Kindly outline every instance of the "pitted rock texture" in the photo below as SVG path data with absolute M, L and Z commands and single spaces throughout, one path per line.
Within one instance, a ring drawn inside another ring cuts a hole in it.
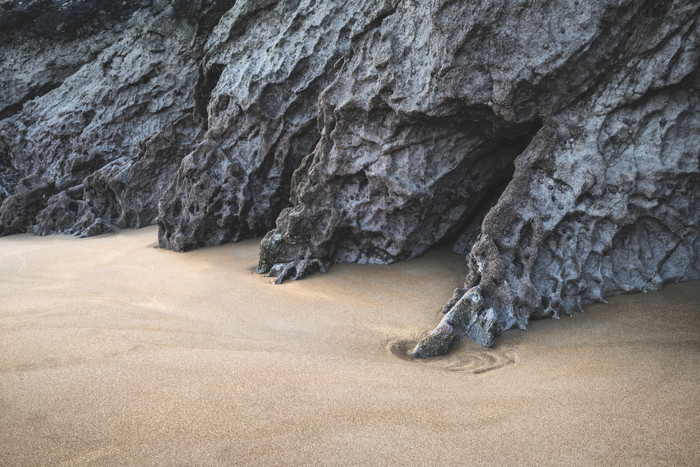
M 56 190 L 53 181 L 41 177 L 35 174 L 30 175 L 30 176 L 23 178 L 17 186 L 14 194 L 6 198 L 3 202 L 3 207 L 0 211 L 0 235 L 7 235 L 20 233 L 24 233 L 26 224 L 35 218 L 39 208 L 51 194 Z
M 329 2 L 303 0 L 299 1 L 276 1 L 238 2 L 221 20 L 207 42 L 197 93 L 197 114 L 201 119 L 206 103 L 208 132 L 199 147 L 185 158 L 174 181 L 160 203 L 158 214 L 160 246 L 180 251 L 264 234 L 270 229 L 282 208 L 288 205 L 291 175 L 304 157 L 312 151 L 320 136 L 317 126 L 318 96 L 335 76 L 337 66 L 346 52 L 353 37 L 363 33 L 364 28 L 392 10 L 389 1 L 361 1 Z
M 0 60 L 3 76 L 0 80 L 0 119 L 21 110 L 23 103 L 40 96 L 61 85 L 63 81 L 97 56 L 106 45 L 114 42 L 118 36 L 119 27 L 135 10 L 140 1 L 130 0 L 122 2 L 99 1 L 26 0 L 5 0 L 0 3 Z
M 14 189 L 21 177 L 18 171 L 13 168 L 10 156 L 9 151 L 5 145 L 0 141 L 0 206 L 7 197 L 11 196 Z
M 56 232 L 88 235 L 111 230 L 115 227 L 138 227 L 154 223 L 158 200 L 172 179 L 180 161 L 202 137 L 191 116 L 194 105 L 194 92 L 202 46 L 218 17 L 229 8 L 234 0 L 207 2 L 132 1 L 114 2 L 92 0 L 74 1 L 37 0 L 28 2 L 4 2 L 0 8 L 0 23 L 5 24 L 0 43 L 1 99 L 0 106 L 0 147 L 15 178 L 0 177 L 3 192 L 14 193 L 16 179 L 35 174 L 51 182 L 55 189 L 47 198 L 36 199 L 32 209 L 39 217 L 25 216 L 21 224 L 14 220 L 13 229 L 43 234 Z M 14 207 L 2 203 L 0 215 L 10 216 Z M 191 119 L 187 125 L 177 124 L 186 118 Z
M 113 231 L 115 225 L 120 228 L 137 228 L 155 223 L 159 200 L 171 182 L 184 156 L 194 149 L 199 129 L 191 113 L 168 125 L 162 131 L 139 143 L 137 156 L 132 157 L 124 156 L 109 163 L 86 177 L 82 184 L 58 194 L 48 200 L 47 207 L 37 215 L 37 233 L 42 235 L 58 232 L 88 236 Z
M 700 276 L 698 228 L 700 179 L 696 141 L 700 138 L 700 119 L 697 115 L 699 79 L 697 71 L 679 85 L 651 92 L 637 102 L 597 116 L 592 103 L 586 106 L 590 113 L 583 126 L 579 117 L 564 116 L 536 138 L 530 148 L 518 159 L 514 178 L 482 225 L 482 237 L 471 250 L 470 271 L 464 289 L 479 284 L 491 308 L 499 311 L 499 324 L 493 333 L 516 326 L 524 329 L 530 318 L 555 317 L 580 309 L 583 303 L 603 300 L 604 296 L 623 292 L 659 289 L 664 282 L 689 280 Z M 593 101 L 599 103 L 607 97 L 596 96 Z
M 526 326 L 530 319 L 561 316 L 610 294 L 658 288 L 665 282 L 700 278 L 698 109 L 700 4 L 689 0 L 662 1 L 486 0 L 472 2 L 400 0 L 168 0 L 108 2 L 103 0 L 0 0 L 0 235 L 21 232 L 91 235 L 158 222 L 160 246 L 180 251 L 264 234 L 257 271 L 278 277 L 276 282 L 304 277 L 340 262 L 387 263 L 419 255 L 437 243 L 450 242 L 467 256 L 468 278 L 445 307 L 446 319 L 413 351 L 416 358 L 439 354 L 465 335 L 488 347 L 503 330 Z
M 356 42 L 333 84 L 321 94 L 321 141 L 295 178 L 294 206 L 281 212 L 275 230 L 268 233 L 261 244 L 259 271 L 287 271 L 292 280 L 313 260 L 326 265 L 342 261 L 387 262 L 419 254 L 437 242 L 459 236 L 459 244 L 468 251 L 468 279 L 445 309 L 447 315 L 433 335 L 445 336 L 441 346 L 431 337 L 431 347 L 445 352 L 456 333 L 444 333 L 445 325 L 488 346 L 501 331 L 514 327 L 524 328 L 530 319 L 567 314 L 584 304 L 614 293 L 657 288 L 665 282 L 700 278 L 698 229 L 700 177 L 698 166 L 698 8 L 697 2 L 609 2 L 494 2 L 399 2 L 395 12 Z M 464 309 L 462 297 L 477 286 L 484 306 Z M 477 235 L 475 226 L 487 210 Z

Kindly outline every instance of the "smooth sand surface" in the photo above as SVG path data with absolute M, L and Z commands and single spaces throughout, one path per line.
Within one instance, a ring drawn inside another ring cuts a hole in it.
M 514 465 L 700 465 L 700 281 L 668 286 L 661 292 L 613 297 L 608 305 L 594 305 L 570 318 L 532 322 L 527 331 L 505 332 L 493 351 L 466 340 L 447 358 L 419 363 L 400 357 L 439 321 L 439 310 L 464 279 L 464 259 L 441 248 L 423 257 L 389 266 L 337 265 L 327 274 L 279 286 L 254 272 L 259 243 L 250 241 L 180 254 L 155 248 L 155 228 L 93 238 L 14 236 L 0 239 L 0 465 L 160 464 L 289 464 Z

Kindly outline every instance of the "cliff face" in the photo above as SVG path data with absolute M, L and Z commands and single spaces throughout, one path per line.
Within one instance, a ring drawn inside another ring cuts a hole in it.
M 198 2 L 138 1 L 5 1 L 0 7 L 0 24 L 4 25 L 0 45 L 1 81 L 0 122 L 0 161 L 13 178 L 32 177 L 19 185 L 27 188 L 17 193 L 1 174 L 6 200 L 0 208 L 0 234 L 32 231 L 42 234 L 55 232 L 91 235 L 111 230 L 115 227 L 137 227 L 151 224 L 155 221 L 156 204 L 184 156 L 192 150 L 201 133 L 191 116 L 194 105 L 194 92 L 201 49 L 213 25 L 232 2 Z M 159 168 L 153 172 L 140 170 L 139 166 Z M 42 187 L 40 197 L 35 196 L 36 186 Z
M 664 281 L 690 279 L 700 275 L 698 228 L 698 147 L 700 124 L 698 116 L 698 6 L 692 2 L 506 2 L 403 2 L 380 25 L 353 44 L 351 55 L 321 97 L 322 136 L 294 191 L 295 205 L 281 212 L 276 228 L 262 240 L 260 271 L 270 271 L 284 281 L 341 261 L 386 262 L 419 254 L 435 243 L 462 234 L 459 244 L 468 247 L 469 272 L 464 288 L 457 290 L 439 327 L 414 350 L 415 357 L 444 353 L 452 342 L 467 334 L 483 345 L 491 345 L 502 330 L 525 326 L 530 318 L 558 317 L 609 294 L 660 287 Z M 487 211 L 476 237 L 473 222 L 481 222 L 483 209 Z
M 0 235 L 19 232 L 91 234 L 158 222 L 160 246 L 180 251 L 264 234 L 258 271 L 293 280 L 340 262 L 390 262 L 419 255 L 434 244 L 450 241 L 467 256 L 469 271 L 463 288 L 457 290 L 436 330 L 417 346 L 414 355 L 422 358 L 444 352 L 465 334 L 488 346 L 502 330 L 526 326 L 530 318 L 557 317 L 614 293 L 658 288 L 665 282 L 700 278 L 698 106 L 699 4 L 691 1 L 489 1 L 473 2 L 388 0 L 314 1 L 170 1 L 118 2 L 42 1 L 0 3 L 0 69 Z
M 316 121 L 319 95 L 335 76 L 335 67 L 348 49 L 350 39 L 363 20 L 370 21 L 384 13 L 381 7 L 363 7 L 366 2 L 259 1 L 237 3 L 221 20 L 209 38 L 201 68 L 202 82 L 197 96 L 207 132 L 201 144 L 185 158 L 159 206 L 159 241 L 161 246 L 179 251 L 265 234 L 274 224 L 275 218 L 288 203 L 291 176 L 303 157 L 312 151 L 320 136 Z

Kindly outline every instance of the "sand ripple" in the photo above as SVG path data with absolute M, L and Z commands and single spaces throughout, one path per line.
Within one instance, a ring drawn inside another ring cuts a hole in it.
M 419 339 L 400 339 L 390 341 L 387 347 L 392 354 L 404 361 L 414 364 L 446 371 L 458 371 L 479 374 L 499 369 L 516 363 L 515 353 L 511 351 L 497 350 L 480 347 L 472 343 L 465 344 L 461 343 L 451 350 L 447 355 L 428 359 L 413 359 L 411 354 Z

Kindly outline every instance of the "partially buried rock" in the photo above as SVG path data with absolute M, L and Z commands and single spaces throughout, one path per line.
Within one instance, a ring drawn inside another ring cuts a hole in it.
M 416 350 L 416 357 L 440 354 L 465 335 L 488 347 L 503 330 L 526 327 L 530 319 L 562 316 L 611 294 L 659 288 L 666 282 L 700 278 L 700 175 L 698 145 L 700 138 L 700 3 L 690 0 L 648 1 L 616 0 L 548 3 L 493 0 L 479 2 L 371 0 L 278 2 L 253 0 L 110 2 L 4 2 L 0 20 L 0 235 L 20 232 L 88 234 L 158 223 L 160 246 L 180 251 L 266 234 L 261 245 L 258 271 L 278 276 L 276 282 L 304 277 L 339 262 L 386 263 L 417 256 L 438 243 L 453 242 L 468 260 L 467 278 L 445 308 L 446 317 Z

